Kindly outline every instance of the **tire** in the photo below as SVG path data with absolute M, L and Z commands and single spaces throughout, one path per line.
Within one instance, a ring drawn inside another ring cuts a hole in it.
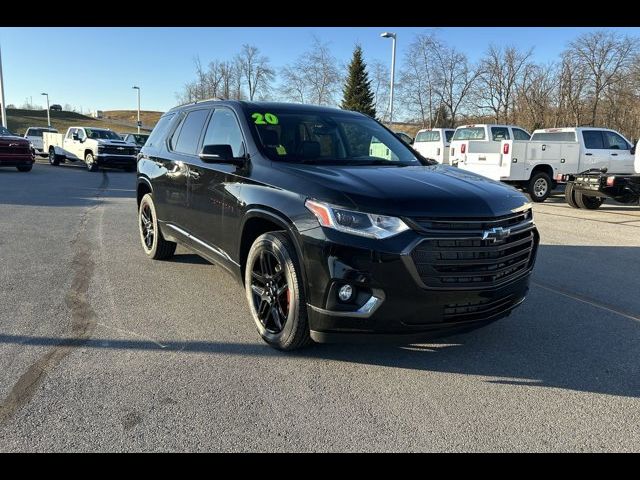
M 575 200 L 577 205 L 581 208 L 585 209 L 594 210 L 598 209 L 603 204 L 605 199 L 600 197 L 590 196 L 584 194 L 580 192 L 575 192 Z
M 150 258 L 156 260 L 165 260 L 171 258 L 175 251 L 177 243 L 165 240 L 158 226 L 156 211 L 152 195 L 150 194 L 145 194 L 140 203 L 138 214 L 138 222 L 140 238 L 144 252 Z
M 552 188 L 552 182 L 550 177 L 546 173 L 542 172 L 538 172 L 531 178 L 527 186 L 527 190 L 530 196 L 532 201 L 537 202 L 543 202 L 547 199 L 551 192 Z
M 576 192 L 574 191 L 574 187 L 572 183 L 568 183 L 565 188 L 565 199 L 568 204 L 573 208 L 579 209 L 580 208 L 576 202 L 575 198 L 576 196 Z
M 19 172 L 28 172 L 32 170 L 32 165 L 25 165 L 23 166 L 18 166 L 16 167 Z
M 58 166 L 60 162 L 60 160 L 59 156 L 55 154 L 55 150 L 54 148 L 50 148 L 48 157 L 49 159 L 49 163 L 54 166 Z
M 291 241 L 283 232 L 270 232 L 262 235 L 255 240 L 248 254 L 245 270 L 245 290 L 251 313 L 259 333 L 263 340 L 272 347 L 280 350 L 289 351 L 304 347 L 313 343 L 310 336 L 307 314 L 306 301 L 299 262 L 295 249 Z
M 89 152 L 85 154 L 85 163 L 88 171 L 90 172 L 94 172 L 98 171 L 98 165 L 96 161 L 95 160 L 94 155 L 90 152 Z

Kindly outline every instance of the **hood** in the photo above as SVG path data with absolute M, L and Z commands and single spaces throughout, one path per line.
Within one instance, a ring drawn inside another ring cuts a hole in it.
M 444 165 L 400 167 L 373 166 L 329 166 L 281 164 L 277 168 L 287 169 L 287 175 L 278 178 L 290 179 L 291 184 L 283 187 L 318 200 L 364 211 L 396 216 L 475 217 L 490 217 L 506 215 L 530 202 L 528 198 L 512 187 L 476 174 Z
M 8 136 L 0 136 L 0 145 L 6 145 L 10 143 L 26 144 L 28 145 L 29 144 L 29 140 L 28 140 L 23 137 L 12 135 Z

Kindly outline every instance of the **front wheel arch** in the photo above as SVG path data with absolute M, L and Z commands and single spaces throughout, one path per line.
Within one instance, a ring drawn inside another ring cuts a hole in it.
M 248 210 L 243 219 L 240 228 L 240 245 L 238 251 L 238 263 L 241 268 L 241 273 L 242 283 L 244 286 L 244 271 L 246 267 L 246 260 L 253 241 L 261 235 L 270 231 L 283 231 L 291 240 L 295 249 L 299 260 L 303 283 L 306 289 L 307 281 L 307 276 L 302 254 L 302 250 L 299 239 L 299 234 L 296 228 L 290 220 L 282 214 L 274 212 L 265 208 L 257 207 Z M 259 229 L 252 230 L 246 228 L 251 226 L 253 222 L 261 222 L 267 229 L 263 230 Z M 272 228 L 267 227 L 271 224 Z

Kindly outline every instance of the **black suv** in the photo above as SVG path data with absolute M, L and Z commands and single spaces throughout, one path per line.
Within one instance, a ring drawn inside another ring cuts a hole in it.
M 405 342 L 473 329 L 507 315 L 525 299 L 539 241 L 528 199 L 512 187 L 422 158 L 392 132 L 370 117 L 350 111 L 305 105 L 233 101 L 206 101 L 177 107 L 162 116 L 139 155 L 137 190 L 140 236 L 145 253 L 154 260 L 171 258 L 178 242 L 226 269 L 242 284 L 259 333 L 266 342 L 279 349 L 290 350 L 314 342 L 384 338 Z

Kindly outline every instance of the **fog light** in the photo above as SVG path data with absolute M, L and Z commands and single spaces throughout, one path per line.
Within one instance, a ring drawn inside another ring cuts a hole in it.
M 353 289 L 351 285 L 347 284 L 348 285 L 343 285 L 339 290 L 338 295 L 340 300 L 344 302 L 348 301 L 352 298 L 353 294 Z

